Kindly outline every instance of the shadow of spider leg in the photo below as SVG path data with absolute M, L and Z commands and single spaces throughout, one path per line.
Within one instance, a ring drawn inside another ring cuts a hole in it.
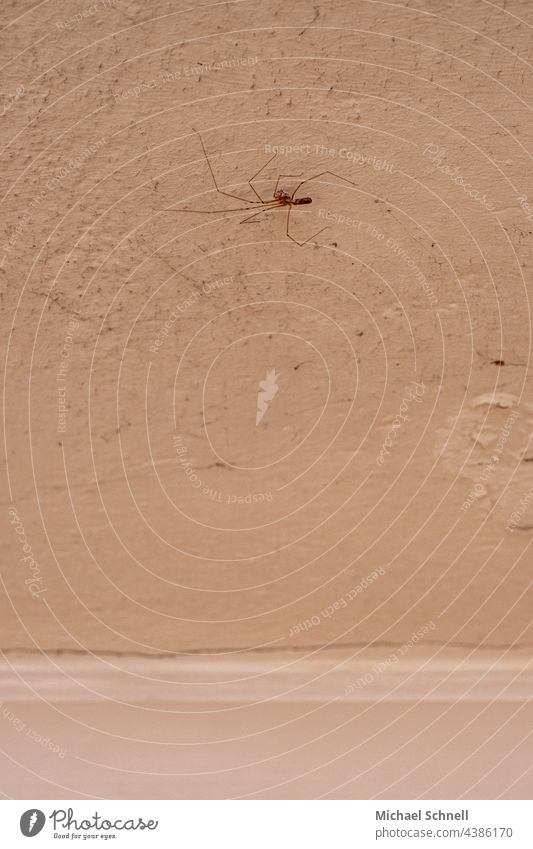
M 244 219 L 238 223 L 259 223 L 256 218 L 263 213 L 273 209 L 279 208 L 283 205 L 278 202 L 264 202 L 265 205 L 260 209 Z

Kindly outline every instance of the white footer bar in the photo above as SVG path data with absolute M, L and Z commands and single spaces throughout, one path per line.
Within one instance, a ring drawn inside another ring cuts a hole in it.
M 370 846 L 397 847 L 504 847 L 511 849 L 530 849 L 533 845 L 533 825 L 531 821 L 531 803 L 527 801 L 407 801 L 403 800 L 365 801 L 318 800 L 314 801 L 161 801 L 157 800 L 51 801 L 6 801 L 0 802 L 0 822 L 3 847 L 28 846 L 28 837 L 36 837 L 36 847 L 66 844 L 159 847 L 186 847 L 190 849 L 310 849 L 365 849 Z

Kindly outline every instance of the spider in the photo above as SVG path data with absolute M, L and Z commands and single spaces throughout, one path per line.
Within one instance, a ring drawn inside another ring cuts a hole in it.
M 356 183 L 330 170 L 325 170 L 313 176 L 301 180 L 291 194 L 279 187 L 280 181 L 285 178 L 299 178 L 303 174 L 279 174 L 275 186 L 273 197 L 265 200 L 256 189 L 253 183 L 278 154 L 276 152 L 247 182 L 258 200 L 250 200 L 239 195 L 222 190 L 218 184 L 205 147 L 202 137 L 198 131 L 194 130 L 199 138 L 202 148 L 216 191 L 225 196 L 236 199 L 246 204 L 246 206 L 214 210 L 183 209 L 167 208 L 158 211 L 165 212 L 190 212 L 204 214 L 212 214 L 253 210 L 251 215 L 243 219 L 240 223 L 257 222 L 257 217 L 263 213 L 273 209 L 287 208 L 286 225 L 286 236 L 298 245 L 302 246 L 314 239 L 327 228 L 322 228 L 314 234 L 303 241 L 299 241 L 290 233 L 291 214 L 293 207 L 312 203 L 312 198 L 308 196 L 300 197 L 294 197 L 302 186 L 325 175 L 330 175 L 342 180 L 355 187 Z

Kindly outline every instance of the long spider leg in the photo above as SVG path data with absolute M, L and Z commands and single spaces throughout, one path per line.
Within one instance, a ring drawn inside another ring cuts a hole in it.
M 322 228 L 313 235 L 308 237 L 305 241 L 301 242 L 292 236 L 289 231 L 290 220 L 290 216 L 292 209 L 292 205 L 289 205 L 286 222 L 286 236 L 298 245 L 302 246 L 313 239 L 326 229 L 327 227 Z
M 253 185 L 253 182 L 264 169 L 272 162 L 274 158 L 278 155 L 275 153 L 248 181 L 248 183 L 253 191 L 260 200 L 261 202 L 265 202 L 259 193 Z
M 278 203 L 275 205 L 266 205 L 261 209 L 241 221 L 240 223 L 245 223 L 250 221 L 258 216 L 262 213 L 276 208 L 281 208 L 284 204 Z
M 280 180 L 285 177 L 293 178 L 302 176 L 302 174 L 300 173 L 296 175 L 288 174 L 280 174 L 277 179 L 275 187 L 274 194 L 277 192 Z
M 226 209 L 208 210 L 188 209 L 184 209 L 168 208 L 155 210 L 153 211 L 168 212 L 189 212 L 205 214 L 210 214 L 223 213 L 237 211 L 245 211 L 249 209 L 257 209 L 260 204 L 257 202 L 249 202 L 257 205 L 253 206 L 251 204 L 250 206 L 235 208 Z
M 248 199 L 238 195 L 221 190 L 218 185 L 215 175 L 208 157 L 203 140 L 199 132 L 193 127 L 194 132 L 198 135 L 204 154 L 207 163 L 217 192 L 218 192 L 226 196 L 241 200 L 246 203 L 251 203 Z
M 349 180 L 341 175 L 336 173 L 329 170 L 326 170 L 311 177 L 305 179 L 298 184 L 291 196 L 293 198 L 298 190 L 306 183 L 318 178 L 326 174 L 336 177 L 346 182 L 355 187 L 357 185 L 353 181 Z

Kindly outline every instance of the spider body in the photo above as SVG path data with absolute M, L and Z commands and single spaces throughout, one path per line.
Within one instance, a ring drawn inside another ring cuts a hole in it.
M 274 200 L 279 201 L 279 204 L 283 206 L 298 205 L 308 204 L 312 203 L 312 198 L 308 197 L 296 198 L 281 189 L 274 191 Z
M 301 180 L 291 194 L 279 187 L 280 181 L 286 177 L 301 177 L 302 175 L 280 174 L 277 179 L 272 199 L 265 200 L 255 187 L 253 183 L 276 156 L 275 153 L 247 182 L 258 200 L 252 200 L 221 189 L 218 184 L 200 133 L 195 130 L 199 138 L 206 161 L 216 190 L 219 194 L 239 200 L 246 205 L 235 208 L 215 210 L 183 209 L 168 208 L 160 211 L 167 212 L 189 212 L 205 214 L 213 214 L 249 210 L 253 210 L 252 214 L 241 221 L 241 223 L 257 222 L 257 217 L 263 213 L 273 209 L 287 208 L 286 225 L 286 236 L 301 247 L 324 231 L 325 227 L 303 241 L 297 240 L 290 232 L 291 211 L 294 206 L 312 204 L 312 198 L 308 196 L 302 197 L 294 197 L 300 188 L 305 184 L 327 174 L 342 180 L 355 187 L 355 183 L 329 170 L 325 170 L 311 177 Z

